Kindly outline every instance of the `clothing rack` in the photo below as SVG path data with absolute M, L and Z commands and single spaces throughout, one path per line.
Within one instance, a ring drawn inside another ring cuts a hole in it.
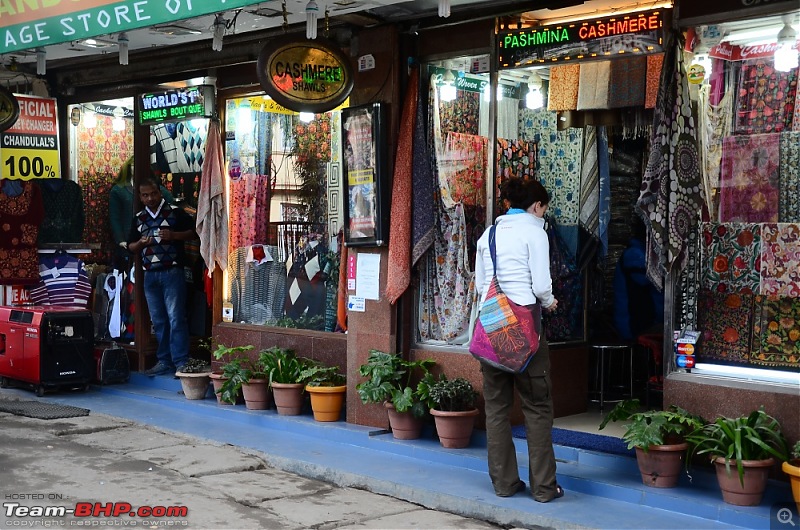
M 271 223 L 269 224 L 268 243 L 278 247 L 278 260 L 285 262 L 302 240 L 316 236 L 317 240 L 323 241 L 322 237 L 324 234 L 326 226 L 322 224 L 305 222 L 287 221 Z

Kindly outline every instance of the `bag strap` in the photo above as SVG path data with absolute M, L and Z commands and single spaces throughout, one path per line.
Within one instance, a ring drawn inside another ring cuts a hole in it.
M 496 276 L 496 250 L 495 235 L 496 235 L 495 231 L 496 225 L 493 224 L 490 228 L 489 237 L 489 245 L 490 253 L 493 265 L 493 276 Z

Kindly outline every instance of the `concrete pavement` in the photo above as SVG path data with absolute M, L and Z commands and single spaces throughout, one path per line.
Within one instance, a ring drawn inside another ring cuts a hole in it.
M 501 527 L 483 521 L 428 509 L 412 503 L 358 489 L 337 486 L 270 467 L 263 453 L 162 430 L 132 421 L 92 412 L 89 416 L 54 420 L 39 420 L 0 412 L 0 495 L 3 499 L 0 528 L 56 528 L 65 527 L 124 528 L 266 529 L 391 528 L 488 529 Z M 116 517 L 80 517 L 61 513 L 60 507 L 86 512 L 117 509 L 121 514 Z M 138 509 L 164 506 L 174 516 L 156 517 Z M 27 399 L 3 394 L 0 399 Z

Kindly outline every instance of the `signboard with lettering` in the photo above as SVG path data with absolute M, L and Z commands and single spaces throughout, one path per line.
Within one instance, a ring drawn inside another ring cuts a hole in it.
M 0 131 L 6 130 L 14 124 L 18 118 L 20 110 L 18 101 L 14 94 L 4 87 L 0 86 Z
M 214 87 L 210 85 L 202 85 L 151 93 L 141 94 L 137 97 L 137 115 L 139 124 L 153 124 L 163 122 L 180 121 L 198 118 L 208 118 L 212 116 L 215 108 Z
M 555 25 L 526 28 L 500 32 L 497 38 L 499 63 L 502 68 L 513 68 L 537 63 L 610 57 L 623 54 L 649 54 L 663 51 L 663 26 L 669 10 L 652 10 Z
M 27 180 L 38 178 L 60 178 L 60 164 L 56 99 L 17 94 L 14 94 L 19 104 L 19 116 L 12 126 L 0 133 L 0 161 L 4 178 Z
M 260 0 L 80 0 L 2 1 L 0 3 L 0 36 L 3 46 L 3 53 L 68 42 L 181 20 L 224 11 L 229 11 L 260 3 Z
M 709 56 L 720 59 L 735 61 L 764 58 L 772 59 L 778 47 L 777 42 L 748 46 L 740 46 L 731 44 L 727 42 L 722 42 L 710 50 Z M 800 41 L 797 41 L 794 46 L 794 50 L 800 50 Z
M 259 55 L 257 67 L 258 78 L 266 93 L 280 105 L 297 112 L 321 113 L 334 109 L 348 98 L 353 86 L 353 73 L 349 60 L 333 42 L 319 38 L 311 41 L 305 39 L 285 41 L 278 38 L 263 48 Z
M 489 83 L 488 77 L 482 77 L 474 76 L 455 70 L 450 70 L 454 79 L 453 83 L 458 90 L 483 93 Z M 501 82 L 498 86 L 504 98 L 522 99 L 522 87 L 518 86 L 514 86 Z M 449 70 L 436 67 L 429 67 L 429 73 L 434 77 L 434 81 L 438 87 L 445 83 L 444 79 L 445 73 Z

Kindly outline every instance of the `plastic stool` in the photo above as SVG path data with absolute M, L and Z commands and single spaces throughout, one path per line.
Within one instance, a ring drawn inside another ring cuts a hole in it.
M 623 397 L 629 398 L 633 396 L 633 348 L 632 344 L 616 343 L 611 344 L 594 344 L 589 347 L 594 354 L 595 387 L 591 392 L 598 397 L 592 401 L 598 401 L 601 412 L 606 401 L 614 401 L 606 399 L 606 389 L 609 369 L 613 357 L 619 357 L 624 368 L 625 357 L 627 356 L 628 364 L 628 382 L 626 390 L 623 384 L 621 387 L 627 391 L 623 393 Z

